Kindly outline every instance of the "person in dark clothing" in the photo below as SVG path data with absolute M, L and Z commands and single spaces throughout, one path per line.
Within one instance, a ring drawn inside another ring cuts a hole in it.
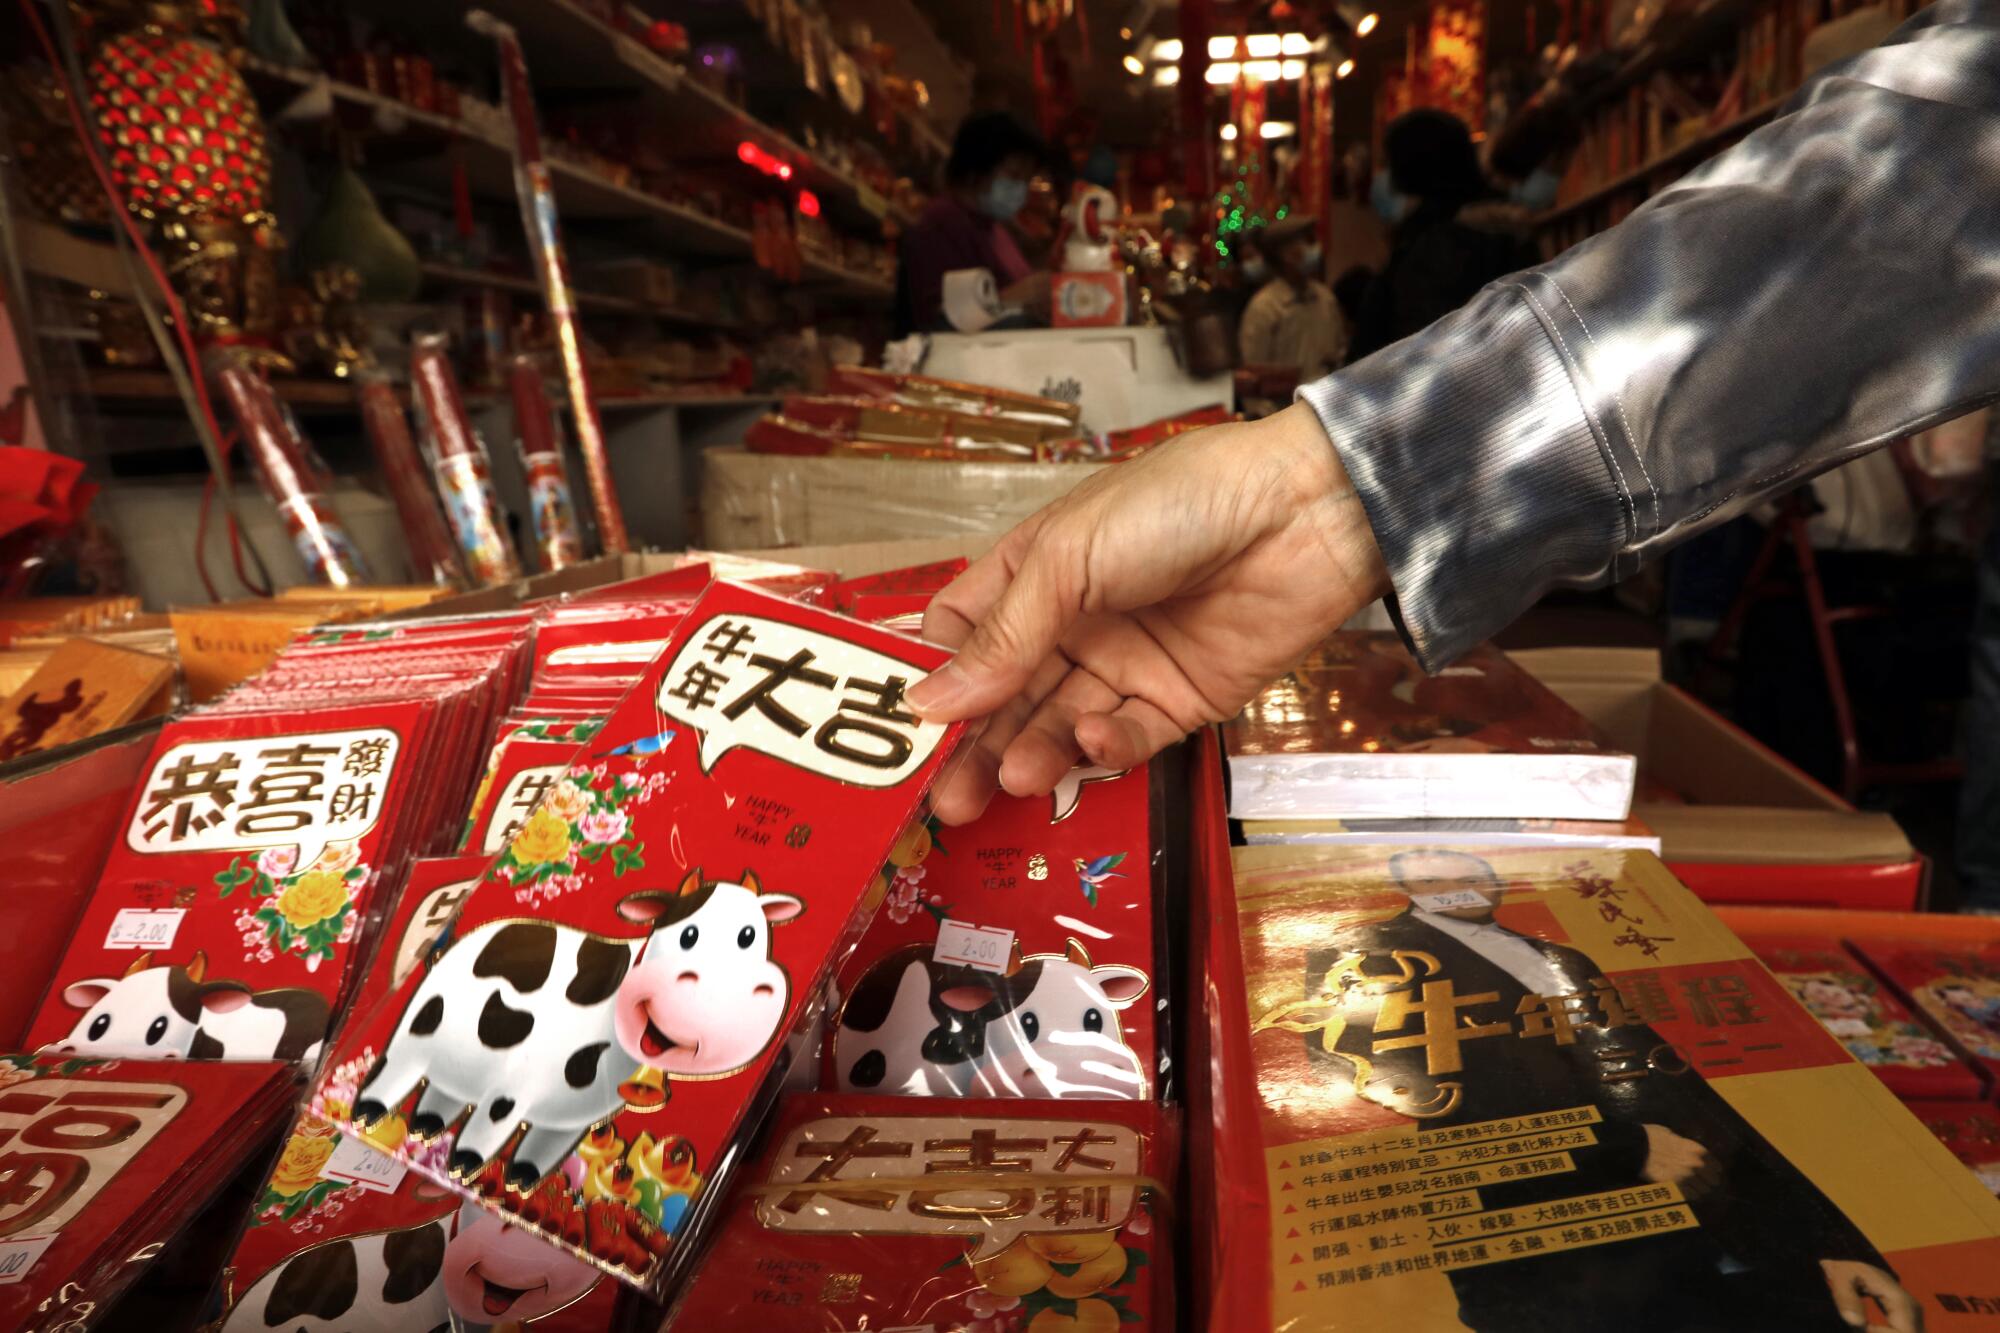
M 1488 861 L 1466 852 L 1425 849 L 1398 853 L 1389 866 L 1410 907 L 1393 918 L 1349 930 L 1344 948 L 1310 950 L 1305 959 L 1308 993 L 1341 990 L 1343 1011 L 1377 1008 L 1371 1023 L 1347 1022 L 1306 1036 L 1309 1054 L 1334 1079 L 1352 1078 L 1356 1094 L 1415 1120 L 1422 1130 L 1536 1116 L 1555 1109 L 1586 1108 L 1598 1113 L 1585 1144 L 1568 1149 L 1571 1167 L 1481 1186 L 1483 1206 L 1531 1211 L 1561 1199 L 1664 1185 L 1677 1189 L 1699 1225 L 1626 1238 L 1579 1253 L 1561 1252 L 1451 1270 L 1461 1321 L 1476 1333 L 1844 1333 L 1874 1298 L 1886 1313 L 1878 1328 L 1917 1333 L 1922 1323 L 1915 1302 L 1848 1218 L 1684 1061 L 1646 1019 L 1666 1004 L 1635 993 L 1619 998 L 1590 955 L 1508 929 L 1493 918 L 1504 888 Z M 1431 1051 L 1432 1004 L 1448 1003 L 1449 1050 Z M 1539 1033 L 1505 1031 L 1514 1015 L 1562 1014 Z
M 961 269 L 984 268 L 992 272 L 1003 303 L 1035 311 L 1046 307 L 1050 274 L 1032 269 L 1006 227 L 1025 205 L 1032 180 L 1046 156 L 1041 141 L 1006 112 L 990 112 L 969 117 L 959 126 L 945 169 L 945 188 L 899 242 L 894 318 L 896 335 L 947 329 L 942 307 L 944 275 Z
M 1485 180 L 1467 129 L 1458 119 L 1435 109 L 1418 109 L 1397 118 L 1385 132 L 1386 171 L 1376 176 L 1372 193 L 1375 210 L 1392 226 L 1390 258 L 1365 295 L 1348 352 L 1352 362 L 1421 330 L 1469 301 L 1486 283 L 1533 263 L 1536 257 L 1528 238 L 1528 213 L 1500 197 Z

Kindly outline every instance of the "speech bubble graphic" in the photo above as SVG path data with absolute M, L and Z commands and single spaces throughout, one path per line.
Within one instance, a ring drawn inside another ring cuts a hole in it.
M 477 888 L 478 876 L 464 881 L 440 886 L 427 894 L 409 921 L 397 945 L 391 972 L 391 990 L 398 988 L 417 967 L 428 948 L 451 918 L 455 910 Z
M 660 712 L 698 732 L 701 770 L 710 772 L 723 755 L 740 746 L 845 783 L 874 788 L 896 787 L 925 763 L 946 734 L 944 725 L 922 722 L 902 703 L 903 688 L 923 675 L 923 669 L 889 655 L 781 621 L 756 616 L 717 615 L 697 626 L 667 668 L 655 697 Z
M 567 769 L 565 764 L 527 767 L 510 778 L 494 807 L 481 847 L 483 855 L 494 856 L 504 852 Z
M 1080 766 L 1071 769 L 1059 780 L 1051 795 L 1052 805 L 1050 824 L 1060 823 L 1074 813 L 1081 799 L 1083 788 L 1087 785 L 1120 777 L 1128 770 L 1116 770 L 1094 766 Z
M 967 1259 L 978 1262 L 1002 1251 L 1024 1234 L 1116 1231 L 1130 1219 L 1137 1200 L 1142 1143 L 1132 1127 L 1086 1119 L 991 1119 L 968 1116 L 835 1116 L 809 1121 L 786 1135 L 757 1203 L 758 1221 L 767 1229 L 854 1234 L 939 1234 L 977 1241 Z
M 297 869 L 312 867 L 330 842 L 357 842 L 379 823 L 400 745 L 398 733 L 382 727 L 259 738 L 233 738 L 176 744 L 154 763 L 126 832 L 127 847 L 142 854 L 251 850 L 297 846 Z

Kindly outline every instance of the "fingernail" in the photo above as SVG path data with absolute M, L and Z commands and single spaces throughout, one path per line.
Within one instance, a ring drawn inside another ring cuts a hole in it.
M 946 708 L 965 693 L 967 686 L 964 676 L 955 663 L 949 663 L 907 688 L 904 699 L 918 715 L 928 716 Z

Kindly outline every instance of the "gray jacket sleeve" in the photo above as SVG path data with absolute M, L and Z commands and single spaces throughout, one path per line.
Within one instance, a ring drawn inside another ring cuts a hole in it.
M 1501 280 L 1428 329 L 1303 389 L 1359 490 L 1389 568 L 1399 618 L 1421 663 L 1433 671 L 1505 625 L 1554 585 L 1585 586 L 1620 579 L 1663 549 L 1850 458 L 2000 397 L 2000 0 L 1938 0 L 1876 49 L 1817 75 L 1764 128 L 1657 195 L 1621 223 L 1543 266 Z

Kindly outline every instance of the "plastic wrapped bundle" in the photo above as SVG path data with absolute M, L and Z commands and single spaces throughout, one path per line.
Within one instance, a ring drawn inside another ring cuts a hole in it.
M 529 500 L 538 560 L 545 571 L 560 570 L 586 559 L 585 545 L 572 498 L 558 433 L 554 429 L 552 412 L 539 369 L 532 357 L 520 354 L 511 361 L 509 375 L 522 468 Z
M 392 386 L 380 375 L 362 379 L 356 391 L 368 439 L 397 510 L 399 522 L 408 543 L 414 576 L 419 581 L 450 585 L 464 582 L 464 567 L 438 508 L 437 499 Z
M 519 559 L 500 516 L 491 481 L 490 464 L 483 444 L 471 427 L 455 373 L 446 354 L 446 338 L 441 334 L 425 334 L 413 339 L 411 374 L 414 397 L 429 439 L 432 464 L 449 523 L 474 583 L 485 585 L 517 579 L 522 573 Z
M 279 514 L 312 581 L 345 589 L 372 582 L 360 554 L 335 514 L 327 495 L 330 485 L 329 472 L 302 435 L 294 417 L 280 401 L 250 355 L 242 348 L 218 348 L 209 360 L 210 373 L 235 413 L 243 445 L 263 490 Z

